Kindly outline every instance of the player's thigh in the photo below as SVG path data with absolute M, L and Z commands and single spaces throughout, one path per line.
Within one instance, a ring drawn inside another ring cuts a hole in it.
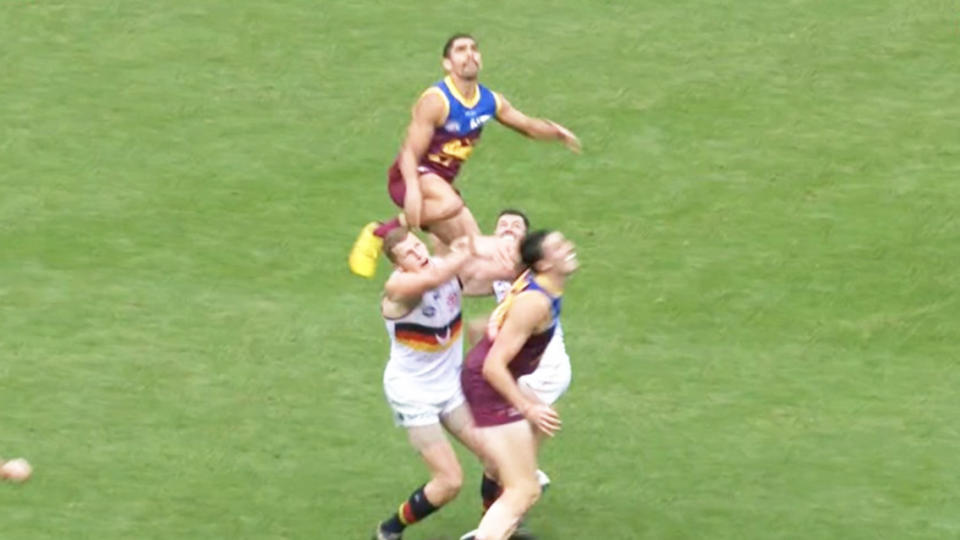
M 456 215 L 454 219 L 457 220 L 463 230 L 463 234 L 477 236 L 481 234 L 479 226 L 471 210 L 465 205 L 462 210 Z
M 429 232 L 428 236 L 431 247 L 431 251 L 434 256 L 444 256 L 450 253 L 450 249 L 448 245 L 444 243 L 441 239 L 434 234 Z
M 480 235 L 479 227 L 471 212 L 467 207 L 463 207 L 453 218 L 446 219 L 430 224 L 430 232 L 435 235 L 443 242 L 449 245 L 456 239 L 466 235 Z
M 448 432 L 452 435 L 475 455 L 483 460 L 485 453 L 484 442 L 481 431 L 475 424 L 469 410 L 467 404 L 463 404 L 441 417 L 441 422 Z
M 418 452 L 430 471 L 433 477 L 452 477 L 459 478 L 462 474 L 459 462 L 453 449 L 445 435 L 440 423 L 430 425 L 409 427 L 407 430 L 410 443 Z
M 457 215 L 464 204 L 462 199 L 451 184 L 436 174 L 426 173 L 419 176 L 419 184 L 423 201 L 421 212 L 421 217 L 424 224 L 430 224 L 434 222 L 451 218 Z
M 533 428 L 530 423 L 525 420 L 497 426 L 479 428 L 484 441 L 485 451 L 496 467 L 501 484 L 506 488 L 528 485 L 535 480 L 537 467 L 537 444 Z

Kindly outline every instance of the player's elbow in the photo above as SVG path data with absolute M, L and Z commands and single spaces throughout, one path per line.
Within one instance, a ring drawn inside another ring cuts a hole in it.
M 491 362 L 489 359 L 483 363 L 482 374 L 485 380 L 493 384 L 502 373 L 504 367 L 495 362 Z

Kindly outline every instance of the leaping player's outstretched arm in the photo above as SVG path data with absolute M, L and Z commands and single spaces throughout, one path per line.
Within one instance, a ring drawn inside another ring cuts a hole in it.
M 500 104 L 497 116 L 498 121 L 528 137 L 540 140 L 560 140 L 573 152 L 580 153 L 581 149 L 580 141 L 573 132 L 561 125 L 549 120 L 529 117 L 517 109 L 502 95 L 497 94 Z
M 407 225 L 412 228 L 419 228 L 421 224 L 422 196 L 419 185 L 418 165 L 428 148 L 436 126 L 443 121 L 446 105 L 443 97 L 436 92 L 427 91 L 419 98 L 412 111 L 412 118 L 400 154 L 399 167 L 404 180 L 406 189 L 404 203 L 404 210 L 407 220 Z

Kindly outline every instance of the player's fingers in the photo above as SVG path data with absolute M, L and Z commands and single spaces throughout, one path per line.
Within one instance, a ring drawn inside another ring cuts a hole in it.
M 560 426 L 550 422 L 544 421 L 541 425 L 541 430 L 549 436 L 552 437 L 559 431 Z
M 514 268 L 516 264 L 514 258 L 509 255 L 502 252 L 499 252 L 497 257 L 498 261 L 504 268 L 508 270 Z
M 560 419 L 558 414 L 552 408 L 546 407 L 542 416 L 541 417 L 542 422 L 555 428 L 559 428 L 562 423 Z

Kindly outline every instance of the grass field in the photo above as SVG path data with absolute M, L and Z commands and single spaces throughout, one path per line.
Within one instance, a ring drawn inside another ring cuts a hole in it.
M 0 9 L 0 455 L 28 457 L 37 471 L 26 486 L 0 485 L 3 539 L 367 539 L 373 526 L 425 479 L 423 469 L 392 421 L 380 387 L 388 342 L 375 305 L 386 264 L 373 283 L 347 274 L 345 256 L 361 224 L 391 214 L 383 179 L 417 93 L 440 76 L 440 47 L 450 32 L 475 32 L 486 59 L 483 80 L 525 111 L 566 123 L 584 140 L 582 157 L 492 126 L 457 183 L 484 228 L 503 205 L 523 207 L 538 225 L 561 228 L 579 244 L 582 269 L 568 290 L 564 316 L 575 381 L 561 405 L 565 429 L 542 453 L 555 485 L 530 516 L 529 525 L 547 539 L 939 539 L 960 537 L 960 346 L 960 61 L 956 5 L 942 0 L 545 1 L 424 4 L 412 1 L 6 1 Z M 468 479 L 460 498 L 406 535 L 411 540 L 456 538 L 478 521 L 478 466 L 462 452 Z M 468 311 L 479 315 L 490 303 L 474 301 Z

